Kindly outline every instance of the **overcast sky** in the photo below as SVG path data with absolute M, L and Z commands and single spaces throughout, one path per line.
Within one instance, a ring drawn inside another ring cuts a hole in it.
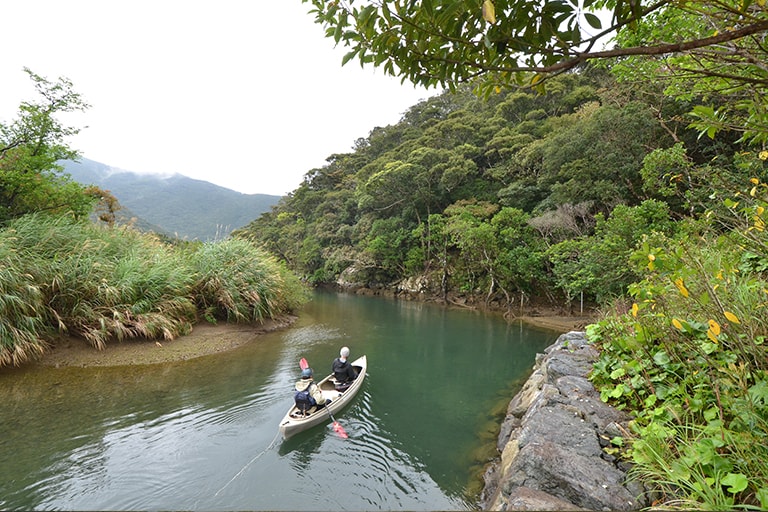
M 374 127 L 396 123 L 409 107 L 435 94 L 435 90 L 418 89 L 371 67 L 363 69 L 355 60 L 341 68 L 344 49 L 335 47 L 308 13 L 310 6 L 298 0 L 129 0 L 22 0 L 3 3 L 0 36 L 0 121 L 6 123 L 15 117 L 19 102 L 36 98 L 24 66 L 52 81 L 64 75 L 92 108 L 66 120 L 75 126 L 88 126 L 69 143 L 87 158 L 121 169 L 144 173 L 178 173 L 246 193 L 285 194 L 297 188 L 306 172 L 323 165 L 330 154 L 350 151 L 355 140 L 367 136 Z

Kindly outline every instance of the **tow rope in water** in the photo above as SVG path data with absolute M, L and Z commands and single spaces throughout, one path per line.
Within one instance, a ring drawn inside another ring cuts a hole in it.
M 250 465 L 273 447 L 278 439 L 280 435 L 279 431 L 278 433 L 267 448 L 258 454 L 252 459 L 236 474 L 222 487 L 214 494 L 214 497 L 218 496 L 220 492 L 224 490 L 227 487 L 247 469 Z

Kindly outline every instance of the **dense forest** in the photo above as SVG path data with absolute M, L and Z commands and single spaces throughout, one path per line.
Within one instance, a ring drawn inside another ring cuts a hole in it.
M 303 184 L 271 211 L 235 234 L 257 238 L 313 284 L 344 282 L 372 288 L 382 287 L 407 289 L 444 298 L 459 295 L 508 308 L 531 300 L 566 305 L 579 296 L 596 305 L 623 295 L 640 274 L 627 264 L 630 252 L 641 239 L 659 232 L 673 237 L 683 219 L 695 219 L 713 205 L 712 193 L 737 187 L 762 174 L 762 162 L 753 154 L 745 156 L 735 139 L 699 137 L 684 115 L 690 105 L 666 100 L 658 87 L 648 83 L 619 84 L 606 70 L 590 68 L 552 78 L 545 92 L 506 90 L 482 100 L 467 87 L 425 100 L 409 109 L 398 124 L 372 130 L 369 137 L 356 141 L 353 152 L 329 156 L 327 166 L 307 172 Z

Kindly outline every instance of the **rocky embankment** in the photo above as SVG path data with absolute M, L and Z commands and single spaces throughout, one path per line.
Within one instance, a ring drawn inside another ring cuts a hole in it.
M 486 472 L 482 500 L 484 510 L 636 510 L 647 505 L 642 486 L 627 479 L 628 464 L 619 461 L 602 448 L 610 446 L 610 440 L 626 433 L 628 415 L 602 402 L 598 393 L 586 377 L 599 354 L 587 341 L 585 333 L 574 331 L 560 336 L 557 341 L 537 357 L 533 372 L 521 391 L 510 401 L 497 444 L 501 457 Z

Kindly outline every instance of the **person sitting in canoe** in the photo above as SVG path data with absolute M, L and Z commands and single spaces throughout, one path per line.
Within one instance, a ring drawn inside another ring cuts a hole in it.
M 340 357 L 335 359 L 332 365 L 332 369 L 336 383 L 336 391 L 343 391 L 347 389 L 355 378 L 357 378 L 357 373 L 353 366 L 349 363 L 348 358 L 350 354 L 350 349 L 346 346 L 341 348 L 340 353 Z
M 308 367 L 302 370 L 302 378 L 296 382 L 294 397 L 296 405 L 302 412 L 306 412 L 312 407 L 322 408 L 330 402 L 323 396 L 322 392 L 312 379 L 313 373 L 312 369 Z

